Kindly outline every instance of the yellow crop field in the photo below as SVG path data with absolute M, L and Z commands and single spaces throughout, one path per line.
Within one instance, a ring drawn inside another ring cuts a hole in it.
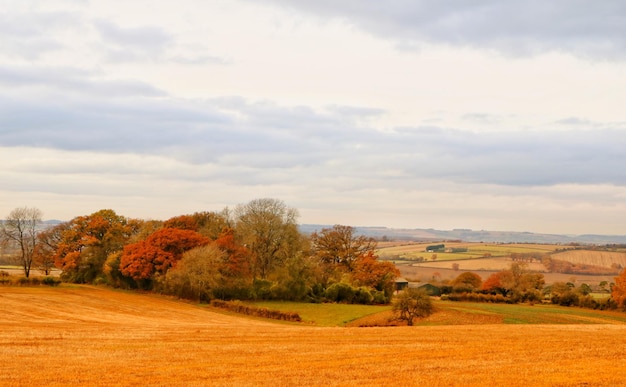
M 622 360 L 626 358 L 626 325 L 597 324 L 587 325 L 504 325 L 499 324 L 378 328 L 356 328 L 320 327 L 253 320 L 214 312 L 198 306 L 156 296 L 135 294 L 90 287 L 28 288 L 0 286 L 0 385 L 15 386 L 51 385 L 56 386 L 78 385 L 225 386 L 386 386 L 409 385 L 447 386 L 527 386 L 622 385 L 626 376 Z
M 591 250 L 571 250 L 554 254 L 552 256 L 553 259 L 569 262 L 578 265 L 580 264 L 597 266 L 601 267 L 610 268 L 615 264 L 619 265 L 622 267 L 626 267 L 626 253 L 622 252 L 599 251 Z

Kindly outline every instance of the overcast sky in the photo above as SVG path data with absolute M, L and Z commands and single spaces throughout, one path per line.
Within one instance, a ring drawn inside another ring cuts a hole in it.
M 561 1 L 249 0 L 130 0 L 0 0 L 0 218 L 19 206 L 39 207 L 47 219 L 67 220 L 108 207 L 125 216 L 156 220 L 197 211 L 216 211 L 262 197 L 278 198 L 300 211 L 300 223 L 447 229 L 460 228 L 578 234 L 626 234 L 626 1 Z

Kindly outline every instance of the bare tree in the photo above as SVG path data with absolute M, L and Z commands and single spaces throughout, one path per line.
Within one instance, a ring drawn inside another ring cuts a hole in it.
M 12 245 L 17 249 L 16 259 L 22 267 L 24 271 L 25 277 L 29 277 L 30 272 L 33 261 L 34 252 L 37 244 L 38 227 L 42 221 L 42 212 L 36 208 L 21 207 L 14 209 L 2 223 L 0 230 L 0 238 L 3 244 Z
M 234 213 L 235 217 L 235 230 L 243 245 L 252 253 L 252 266 L 254 276 L 264 279 L 277 267 L 282 265 L 290 258 L 294 257 L 300 247 L 301 240 L 297 225 L 298 211 L 289 207 L 283 202 L 276 199 L 264 198 L 253 200 L 246 204 L 237 206 Z

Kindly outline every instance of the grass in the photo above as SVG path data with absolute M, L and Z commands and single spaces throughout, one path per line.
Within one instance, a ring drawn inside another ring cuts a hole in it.
M 572 307 L 571 308 L 548 304 L 536 304 L 532 306 L 527 304 L 497 304 L 441 301 L 437 303 L 437 307 L 442 310 L 451 310 L 466 314 L 477 314 L 497 316 L 504 324 L 626 324 L 626 314 L 613 311 L 601 311 Z
M 305 322 L 319 326 L 344 326 L 348 323 L 366 316 L 390 310 L 390 306 L 360 305 L 338 304 L 323 304 L 307 303 L 285 302 L 255 302 L 253 305 L 287 312 L 297 312 L 303 320 Z
M 381 328 L 346 328 L 274 323 L 213 312 L 207 308 L 153 295 L 136 294 L 84 286 L 71 289 L 62 286 L 58 288 L 38 287 L 0 287 L 0 385 L 21 386 L 40 385 L 55 386 L 78 385 L 102 386 L 139 385 L 163 386 L 176 385 L 251 386 L 265 385 L 282 386 L 386 386 L 409 385 L 448 386 L 515 385 L 534 386 L 603 386 L 624 385 L 623 360 L 626 356 L 626 325 L 608 324 L 543 324 L 529 325 L 487 323 L 479 325 L 431 326 Z M 500 313 L 531 313 L 523 309 L 490 310 L 483 307 L 504 307 L 504 305 L 480 305 L 473 310 L 471 305 L 457 304 L 466 315 L 489 319 Z M 447 313 L 454 317 L 454 311 L 441 309 L 440 315 Z

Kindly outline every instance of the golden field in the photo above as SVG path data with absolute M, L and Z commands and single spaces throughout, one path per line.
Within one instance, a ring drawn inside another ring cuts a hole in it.
M 603 251 L 581 250 L 570 250 L 558 253 L 552 254 L 552 258 L 557 260 L 564 261 L 579 265 L 591 265 L 609 268 L 616 264 L 620 267 L 626 267 L 626 253 L 618 251 Z
M 93 287 L 0 287 L 0 386 L 64 385 L 243 386 L 263 385 L 280 386 L 388 386 L 407 385 L 450 386 L 514 385 L 533 386 L 623 385 L 626 378 L 626 325 L 597 324 L 585 325 L 512 325 L 498 324 L 372 328 L 333 328 L 255 320 L 215 312 L 207 308 L 157 296 L 128 293 Z

